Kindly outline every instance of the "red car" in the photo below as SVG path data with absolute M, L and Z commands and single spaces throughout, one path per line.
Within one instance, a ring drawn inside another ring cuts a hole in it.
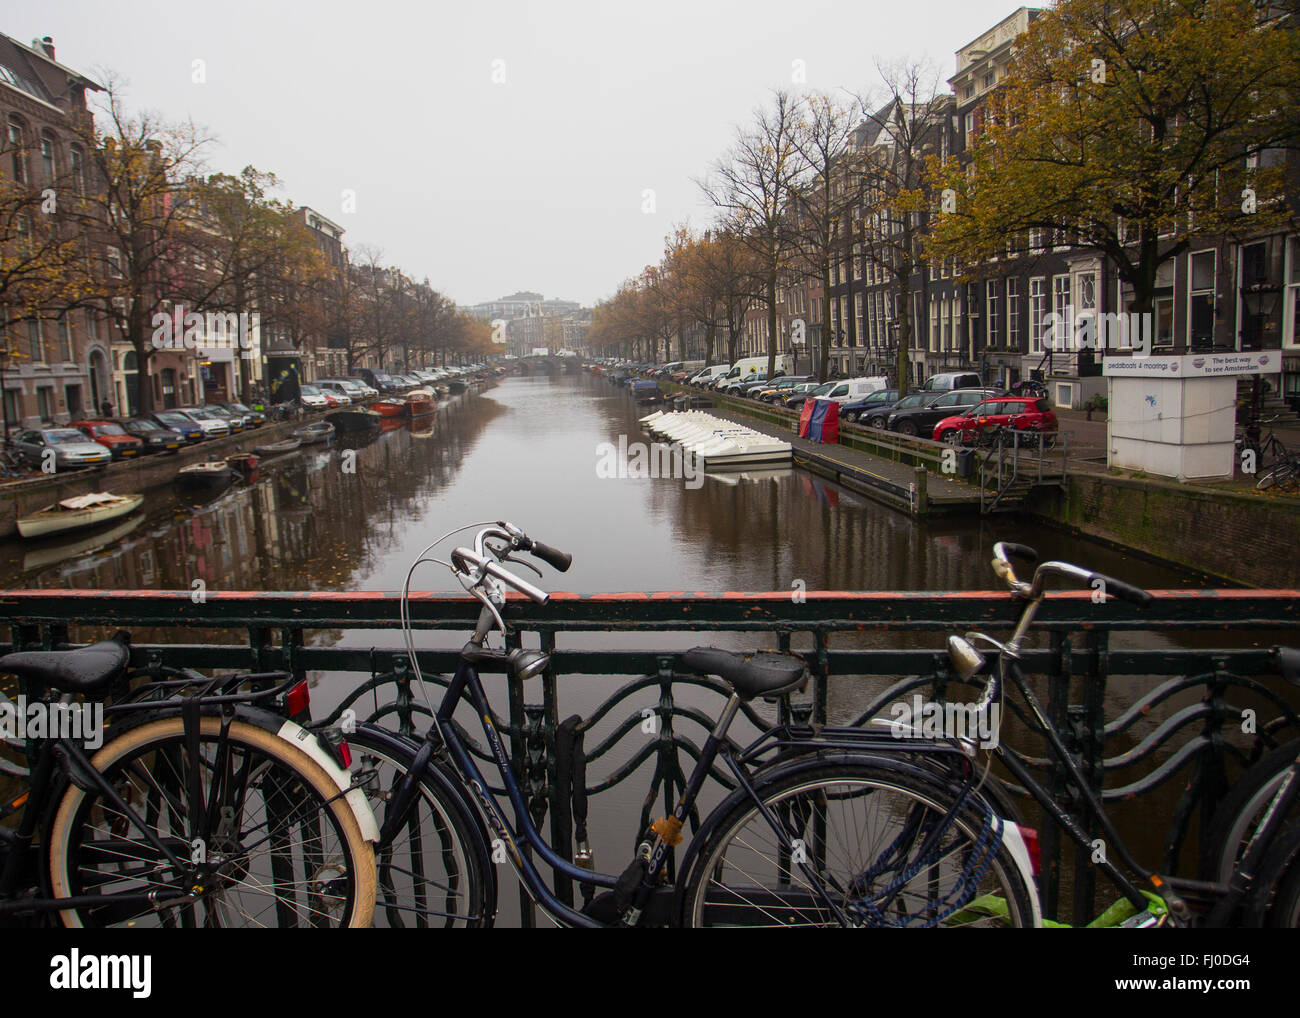
M 1009 427 L 1022 431 L 1055 434 L 1060 425 L 1046 398 L 1005 396 L 989 398 L 977 404 L 964 414 L 945 418 L 937 423 L 933 432 L 933 439 L 954 445 L 975 443 L 982 431 L 999 427 Z
M 118 423 L 102 420 L 82 420 L 69 422 L 69 426 L 77 429 L 91 439 L 109 450 L 113 460 L 135 457 L 141 454 L 143 446 L 141 440 L 128 434 Z

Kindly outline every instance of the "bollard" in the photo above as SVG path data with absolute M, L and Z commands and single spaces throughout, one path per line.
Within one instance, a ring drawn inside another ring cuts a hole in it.
M 928 511 L 927 482 L 928 474 L 924 466 L 914 466 L 914 480 L 915 494 L 914 511 L 915 515 L 925 515 Z

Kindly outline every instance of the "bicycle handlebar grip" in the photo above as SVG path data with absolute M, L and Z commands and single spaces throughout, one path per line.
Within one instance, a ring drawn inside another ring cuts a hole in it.
M 1148 607 L 1155 600 L 1150 593 L 1144 590 L 1100 573 L 1093 573 L 1093 581 L 1100 580 L 1103 584 L 1105 593 L 1129 602 L 1140 608 Z
M 572 562 L 572 556 L 538 541 L 533 541 L 529 550 L 532 555 L 541 559 L 560 572 L 564 572 L 568 570 Z
M 1038 560 L 1038 555 L 1036 551 L 1028 546 L 1020 544 L 1007 542 L 1000 542 L 1005 553 L 1010 556 L 1014 556 L 1025 560 L 1031 563 L 1036 563 Z

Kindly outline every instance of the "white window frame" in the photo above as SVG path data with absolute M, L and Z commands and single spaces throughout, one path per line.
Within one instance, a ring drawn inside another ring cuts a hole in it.
M 1029 352 L 1034 355 L 1043 353 L 1042 334 L 1043 320 L 1050 295 L 1046 288 L 1047 276 L 1036 276 L 1029 279 Z
M 1188 252 L 1187 261 L 1187 291 L 1185 345 L 1190 349 L 1192 342 L 1193 298 L 1208 293 L 1212 299 L 1212 311 L 1217 313 L 1218 248 L 1213 247 Z M 1196 257 L 1208 253 L 1214 258 L 1210 288 L 1206 289 L 1193 289 L 1194 273 L 1194 264 Z M 1236 349 L 1240 349 L 1240 331 L 1235 329 L 1236 333 L 1234 345 Z
M 997 279 L 991 279 L 986 282 L 985 305 L 986 329 L 985 343 L 987 348 L 997 349 L 1000 345 L 999 320 L 999 299 L 1002 282 Z
M 1008 276 L 1006 284 L 1007 348 L 1019 351 L 1021 347 L 1020 341 L 1021 337 L 1020 322 L 1021 317 L 1020 306 L 1021 295 L 1019 289 L 1019 276 Z
M 1284 289 L 1282 342 L 1284 348 L 1300 348 L 1300 329 L 1296 329 L 1296 317 L 1300 307 L 1300 234 L 1294 234 L 1285 238 L 1285 248 L 1283 285 Z

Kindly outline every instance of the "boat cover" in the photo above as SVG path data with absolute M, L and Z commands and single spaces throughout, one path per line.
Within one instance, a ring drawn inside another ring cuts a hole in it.
M 97 492 L 62 500 L 57 504 L 59 508 L 76 511 L 128 501 L 124 497 L 105 492 Z

